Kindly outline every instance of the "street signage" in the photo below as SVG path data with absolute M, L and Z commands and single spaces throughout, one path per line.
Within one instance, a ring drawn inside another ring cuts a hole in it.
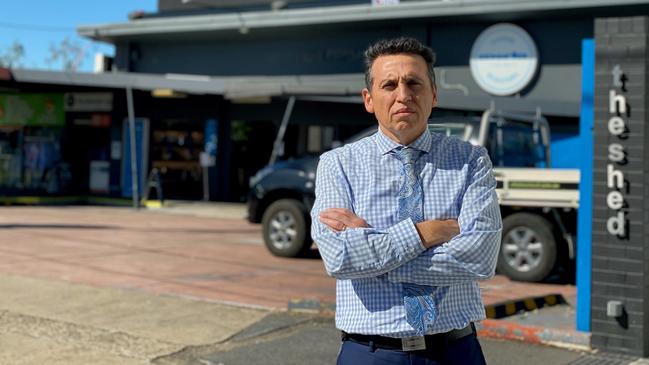
M 91 112 L 112 111 L 113 107 L 113 94 L 109 92 L 76 92 L 72 93 L 64 93 L 64 106 L 66 112 Z
M 471 50 L 470 61 L 470 70 L 475 81 L 482 89 L 491 94 L 501 96 L 511 95 L 521 91 L 530 84 L 536 73 L 538 66 L 538 52 L 534 41 L 526 31 L 517 25 L 506 23 L 501 23 L 492 26 L 483 31 L 476 40 Z

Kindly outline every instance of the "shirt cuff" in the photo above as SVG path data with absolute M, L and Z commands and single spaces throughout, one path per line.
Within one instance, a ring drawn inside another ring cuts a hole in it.
M 387 230 L 395 243 L 402 245 L 401 250 L 406 258 L 411 258 L 416 257 L 426 250 L 422 242 L 414 223 L 411 218 L 408 218 L 391 227 Z

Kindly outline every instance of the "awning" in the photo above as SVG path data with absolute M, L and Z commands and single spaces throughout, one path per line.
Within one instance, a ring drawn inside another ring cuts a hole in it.
M 228 100 L 295 96 L 297 100 L 306 100 L 339 103 L 362 103 L 360 93 L 364 86 L 364 75 L 360 73 L 354 74 L 308 75 L 229 77 L 218 77 L 198 75 L 164 74 L 151 74 L 118 72 L 96 73 L 47 71 L 39 70 L 12 69 L 10 73 L 16 82 L 122 89 L 129 88 L 148 91 L 159 89 L 169 89 L 179 92 L 198 95 L 221 95 Z M 580 105 L 579 101 L 548 100 L 504 97 L 494 97 L 484 94 L 475 94 L 465 95 L 459 90 L 438 86 L 438 107 L 448 109 L 475 111 L 483 111 L 490 108 L 493 103 L 497 109 L 535 113 L 539 107 L 544 115 L 566 116 L 573 117 L 579 116 Z
M 24 69 L 10 69 L 13 80 L 18 82 L 93 87 L 123 89 L 129 87 L 140 90 L 170 89 L 195 94 L 224 94 L 225 90 L 224 80 L 208 77 L 188 76 L 184 78 L 152 74 L 118 72 L 96 73 L 51 71 Z

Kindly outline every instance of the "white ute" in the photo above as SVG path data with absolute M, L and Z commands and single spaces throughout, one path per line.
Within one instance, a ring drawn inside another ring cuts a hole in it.
M 569 264 L 575 257 L 576 210 L 579 204 L 579 169 L 557 169 L 549 168 L 551 160 L 549 145 L 550 130 L 546 119 L 538 112 L 534 115 L 517 114 L 488 110 L 479 118 L 454 118 L 436 118 L 429 127 L 432 131 L 456 136 L 473 144 L 484 146 L 488 151 L 495 167 L 494 172 L 497 182 L 497 191 L 503 219 L 503 237 L 498 262 L 498 271 L 515 280 L 524 281 L 540 281 L 546 278 L 561 264 Z

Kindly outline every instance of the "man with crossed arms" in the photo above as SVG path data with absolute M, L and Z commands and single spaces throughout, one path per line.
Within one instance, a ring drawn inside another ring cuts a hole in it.
M 337 364 L 486 364 L 475 331 L 474 322 L 486 318 L 477 281 L 493 277 L 499 248 L 502 226 L 491 163 L 485 149 L 451 137 L 429 132 L 427 121 L 437 101 L 433 66 L 434 52 L 414 39 L 400 38 L 379 41 L 365 51 L 366 87 L 362 92 L 365 108 L 378 119 L 378 133 L 323 154 L 317 169 L 316 198 L 312 213 L 312 236 L 318 246 L 328 274 L 337 279 L 336 325 L 342 332 L 343 340 Z

